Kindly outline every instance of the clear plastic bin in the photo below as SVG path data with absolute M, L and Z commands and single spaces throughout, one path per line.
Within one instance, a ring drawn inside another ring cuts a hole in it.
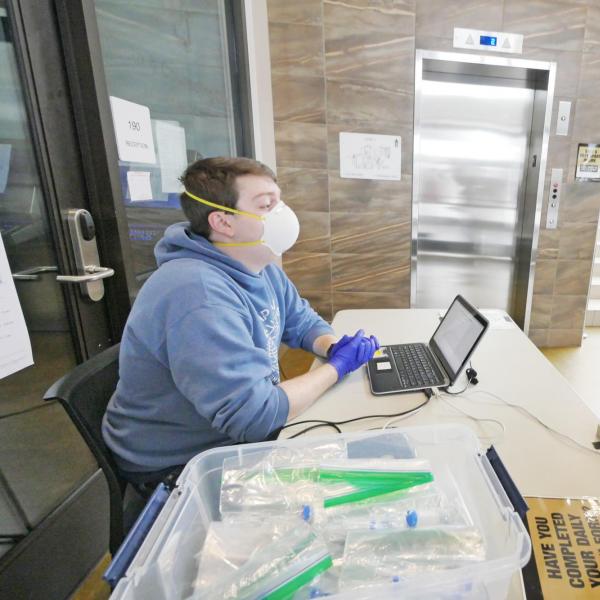
M 413 579 L 399 587 L 395 584 L 386 585 L 374 592 L 348 592 L 329 597 L 339 599 L 379 598 L 401 598 L 506 599 L 512 575 L 529 561 L 532 543 L 522 521 L 515 512 L 473 433 L 467 427 L 456 425 L 441 425 L 370 432 L 343 434 L 330 439 L 345 439 L 349 456 L 376 457 L 406 456 L 413 450 L 418 457 L 429 459 L 434 473 L 451 471 L 453 483 L 458 488 L 475 527 L 480 530 L 487 548 L 487 557 L 484 562 L 445 572 Z M 113 592 L 111 600 L 185 600 L 190 593 L 198 568 L 197 560 L 210 520 L 220 520 L 219 507 L 222 463 L 225 458 L 266 451 L 283 446 L 311 446 L 318 438 L 308 436 L 298 439 L 233 446 L 209 450 L 193 458 L 186 466 L 178 480 L 178 486 L 168 500 L 126 573 Z

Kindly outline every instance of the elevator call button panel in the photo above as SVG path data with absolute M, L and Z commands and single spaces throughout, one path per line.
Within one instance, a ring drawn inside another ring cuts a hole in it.
M 554 229 L 557 227 L 560 197 L 562 185 L 563 169 L 551 169 L 551 177 L 547 211 L 546 226 L 547 229 Z

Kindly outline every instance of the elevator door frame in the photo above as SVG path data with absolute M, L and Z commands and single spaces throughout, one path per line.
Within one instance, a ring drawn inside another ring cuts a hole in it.
M 523 330 L 527 333 L 529 328 L 533 290 L 533 286 L 542 209 L 546 168 L 552 113 L 556 72 L 556 62 L 540 61 L 493 56 L 424 50 L 417 49 L 415 60 L 414 142 L 412 208 L 411 263 L 411 307 L 416 307 L 418 266 L 417 261 L 420 183 L 421 107 L 423 88 L 423 64 L 425 60 L 475 64 L 544 71 L 548 71 L 548 84 L 541 149 L 539 175 L 538 179 L 530 261 L 529 265 L 525 314 Z

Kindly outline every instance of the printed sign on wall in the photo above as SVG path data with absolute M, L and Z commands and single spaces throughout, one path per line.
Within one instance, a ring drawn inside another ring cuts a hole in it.
M 155 164 L 156 160 L 149 107 L 111 96 L 110 99 L 113 122 L 116 137 L 119 159 L 123 161 L 151 164 Z
M 567 598 L 575 600 L 589 600 L 600 597 L 600 498 L 566 499 L 525 498 L 530 509 L 526 516 L 532 543 L 538 582 L 536 593 L 530 589 L 531 583 L 527 579 L 527 571 L 524 572 L 528 598 L 541 598 L 548 600 Z
M 401 180 L 401 136 L 340 132 L 339 136 L 340 152 L 340 177 L 347 178 L 385 180 Z
M 578 149 L 576 172 L 575 179 L 579 181 L 600 181 L 600 146 L 596 144 L 579 144 Z

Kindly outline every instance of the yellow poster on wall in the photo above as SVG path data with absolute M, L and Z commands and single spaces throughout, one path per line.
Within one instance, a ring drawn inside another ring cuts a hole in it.
M 540 591 L 544 600 L 560 599 L 589 600 L 600 598 L 600 498 L 563 499 L 525 498 L 530 509 L 526 517 L 531 538 Z
M 600 146 L 593 144 L 579 144 L 578 149 L 577 162 L 575 178 L 580 181 L 591 180 L 600 181 Z

